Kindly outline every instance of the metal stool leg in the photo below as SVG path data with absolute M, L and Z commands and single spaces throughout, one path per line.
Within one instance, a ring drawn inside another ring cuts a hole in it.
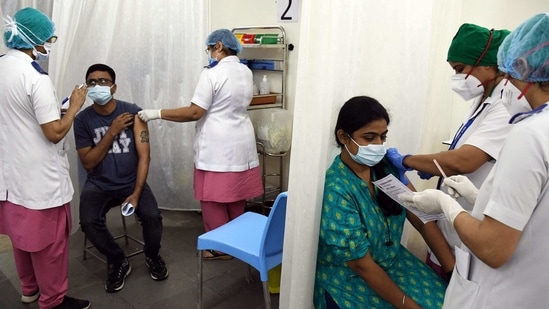
M 129 245 L 129 239 L 142 246 L 141 249 L 135 251 L 129 254 L 125 254 L 127 258 L 137 255 L 144 252 L 143 247 L 145 243 L 141 240 L 129 234 L 128 233 L 125 218 L 122 214 L 120 214 L 122 220 L 123 234 L 114 237 L 115 241 L 116 240 L 123 237 L 125 242 L 126 246 Z M 92 244 L 88 244 L 87 236 L 84 234 L 83 259 L 86 260 L 88 253 L 103 262 L 103 263 L 107 264 L 106 260 L 103 256 L 96 253 L 91 250 L 95 246 Z M 106 221 L 106 218 L 103 219 Z M 137 223 L 137 218 L 136 221 Z
M 125 239 L 125 244 L 127 245 L 129 244 L 128 239 L 127 227 L 126 224 L 125 217 L 121 212 L 120 216 L 121 214 L 123 229 L 123 235 Z
M 202 309 L 203 307 L 202 299 L 203 279 L 203 267 L 202 254 L 203 250 L 198 250 L 197 258 L 198 260 L 198 276 L 197 280 L 198 286 L 198 300 L 197 307 L 198 309 Z

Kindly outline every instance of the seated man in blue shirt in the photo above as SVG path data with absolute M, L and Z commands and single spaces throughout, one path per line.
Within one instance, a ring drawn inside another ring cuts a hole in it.
M 135 115 L 142 109 L 135 104 L 113 99 L 113 95 L 116 91 L 115 74 L 113 69 L 103 64 L 94 64 L 86 72 L 86 82 L 88 89 L 88 96 L 95 102 L 76 116 L 74 123 L 75 142 L 80 160 L 88 173 L 86 182 L 82 189 L 80 199 L 80 224 L 86 236 L 99 251 L 106 256 L 108 264 L 108 274 L 105 287 L 107 292 L 117 292 L 123 288 L 125 279 L 131 272 L 131 267 L 123 251 L 115 241 L 105 224 L 106 213 L 113 207 L 130 202 L 135 208 L 135 212 L 142 223 L 146 262 L 153 280 L 164 280 L 169 276 L 164 261 L 159 254 L 162 231 L 162 218 L 152 191 L 146 182 L 150 159 L 150 150 L 148 126 Z

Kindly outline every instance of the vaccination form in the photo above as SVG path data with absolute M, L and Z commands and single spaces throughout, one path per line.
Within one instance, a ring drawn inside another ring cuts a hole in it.
M 434 215 L 428 214 L 407 206 L 398 198 L 399 193 L 400 194 L 412 195 L 413 193 L 408 187 L 401 182 L 393 175 L 389 173 L 389 175 L 379 180 L 372 182 L 375 186 L 386 194 L 401 205 L 413 213 L 424 223 L 431 221 L 440 220 L 446 220 L 444 213 Z

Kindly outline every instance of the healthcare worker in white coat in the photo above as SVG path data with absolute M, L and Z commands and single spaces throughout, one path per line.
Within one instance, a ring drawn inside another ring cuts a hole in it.
M 209 55 L 210 65 L 204 69 L 200 77 L 189 106 L 172 109 L 142 110 L 137 115 L 145 122 L 156 119 L 161 119 L 178 122 L 197 121 L 194 145 L 195 158 L 194 183 L 194 197 L 200 200 L 205 231 L 214 229 L 241 215 L 245 209 L 246 200 L 264 194 L 253 126 L 247 111 L 253 95 L 253 78 L 251 70 L 241 63 L 237 55 L 241 50 L 241 44 L 229 29 L 220 29 L 212 32 L 206 40 L 206 51 Z M 223 253 L 205 249 L 203 259 L 208 260 L 233 258 Z
M 413 169 L 417 170 L 421 178 L 427 179 L 434 175 L 442 176 L 433 161 L 435 158 L 446 175 L 466 175 L 478 188 L 483 183 L 498 158 L 506 137 L 511 128 L 508 122 L 509 114 L 505 107 L 501 104 L 500 100 L 505 81 L 503 72 L 498 69 L 497 62 L 497 55 L 498 49 L 510 31 L 504 29 L 498 30 L 490 29 L 474 24 L 466 23 L 461 25 L 454 37 L 447 53 L 447 62 L 456 74 L 452 76 L 452 89 L 466 101 L 473 100 L 466 118 L 456 133 L 448 150 L 430 154 L 416 154 L 401 156 L 395 148 L 388 149 L 387 155 L 394 165 L 400 168 L 402 173 Z M 448 256 L 443 252 L 436 252 L 438 259 L 429 251 L 426 262 L 449 281 L 455 260 L 453 255 Z M 461 245 L 461 241 L 451 224 L 444 220 L 440 220 L 435 223 L 443 234 L 450 248 Z M 468 211 L 472 211 L 473 205 L 462 198 L 457 201 Z
M 444 180 L 450 194 L 464 197 L 475 204 L 470 215 L 451 196 L 440 191 L 431 189 L 409 195 L 398 196 L 408 205 L 429 213 L 444 213 L 455 229 L 463 242 L 461 249 L 456 249 L 456 265 L 445 297 L 444 308 L 546 308 L 549 303 L 547 258 L 549 254 L 549 242 L 546 237 L 549 232 L 549 125 L 549 20 L 549 13 L 541 13 L 525 21 L 504 40 L 498 52 L 498 63 L 500 70 L 506 73 L 507 82 L 501 99 L 512 115 L 510 121 L 513 125 L 497 162 L 479 191 L 464 175 L 452 176 Z

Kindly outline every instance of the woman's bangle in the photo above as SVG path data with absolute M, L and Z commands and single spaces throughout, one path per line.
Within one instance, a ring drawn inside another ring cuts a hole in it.
M 403 304 L 402 308 L 405 308 L 406 295 L 404 293 L 402 300 L 402 306 Z

